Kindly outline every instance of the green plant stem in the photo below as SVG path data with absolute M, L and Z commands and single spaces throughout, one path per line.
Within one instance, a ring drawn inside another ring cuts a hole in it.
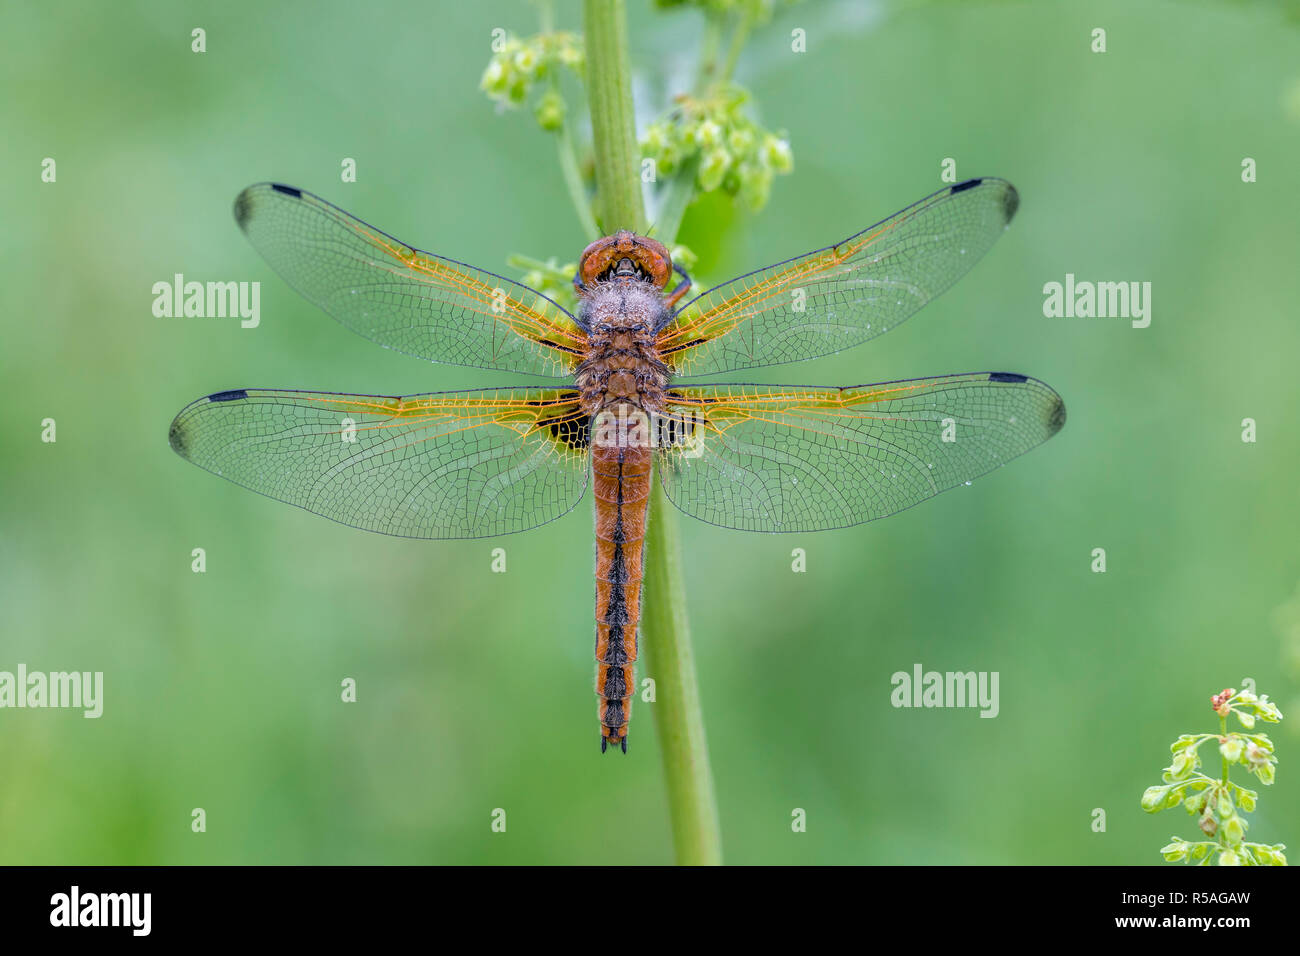
M 1222 791 L 1226 793 L 1229 778 L 1230 766 L 1227 756 L 1222 754 Z M 1220 852 L 1230 849 L 1224 829 L 1221 825 L 1215 835 L 1220 848 Z M 1223 713 L 1220 717 L 1220 740 L 1225 739 L 1227 734 L 1227 715 Z
M 1225 788 L 1228 782 L 1230 765 L 1227 756 L 1223 754 L 1222 759 L 1222 782 Z M 1220 715 L 1220 735 L 1221 739 L 1227 737 L 1227 732 L 1226 727 L 1227 719 L 1226 715 Z
M 654 481 L 651 499 L 651 516 L 647 530 L 643 616 L 643 644 L 650 669 L 656 680 L 655 716 L 664 767 L 676 858 L 681 865 L 716 865 L 722 862 L 720 827 L 699 696 L 686 604 L 679 523 L 675 507 L 666 499 L 661 482 Z
M 642 639 L 647 665 L 656 682 L 655 718 L 658 727 L 676 858 L 683 865 L 720 864 L 722 860 L 720 829 L 690 640 L 677 513 L 665 498 L 660 482 L 654 481 L 645 548 Z M 590 102 L 601 218 L 603 225 L 642 230 L 644 215 L 639 176 L 626 35 L 626 12 L 623 0 L 584 0 L 584 25 Z
M 584 0 L 584 29 L 587 66 L 587 90 L 592 122 L 599 222 L 608 233 L 620 228 L 641 232 L 644 228 L 644 214 L 638 170 L 639 156 L 631 91 L 625 0 Z
M 747 12 L 742 12 L 738 23 L 733 33 L 726 60 L 719 81 L 723 83 L 729 83 L 731 79 L 738 61 L 740 53 L 748 38 L 752 23 L 752 16 Z
M 703 97 L 708 91 L 715 78 L 718 66 L 718 53 L 721 43 L 725 14 L 709 9 L 706 13 L 705 25 L 702 34 L 694 87 L 692 91 L 694 96 Z

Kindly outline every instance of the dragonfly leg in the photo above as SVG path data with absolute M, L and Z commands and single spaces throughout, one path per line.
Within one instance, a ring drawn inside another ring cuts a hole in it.
M 673 268 L 682 278 L 683 281 L 674 288 L 665 299 L 665 304 L 669 309 L 674 308 L 680 300 L 692 286 L 692 280 L 683 268 L 674 262 Z
M 588 287 L 581 277 L 581 268 L 574 273 L 573 284 L 575 292 L 581 297 L 585 297 L 588 291 Z

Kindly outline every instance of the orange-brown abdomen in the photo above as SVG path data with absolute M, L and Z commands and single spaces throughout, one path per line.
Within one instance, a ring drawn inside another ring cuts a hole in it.
M 643 551 L 652 473 L 652 449 L 644 444 L 592 444 L 596 548 L 595 654 L 597 665 L 595 690 L 600 699 L 598 714 L 601 723 L 602 753 L 610 743 L 627 750 L 627 726 L 635 684 L 634 679 L 643 570 Z

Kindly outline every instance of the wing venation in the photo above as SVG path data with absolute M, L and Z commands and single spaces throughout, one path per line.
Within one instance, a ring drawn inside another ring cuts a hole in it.
M 982 257 L 1013 218 L 1019 202 L 1015 188 L 1003 179 L 985 178 L 950 186 L 837 244 L 752 272 L 706 291 L 682 307 L 658 338 L 659 350 L 678 375 L 706 375 L 812 359 L 856 346 L 897 326 L 959 279 Z
M 515 281 L 405 244 L 307 191 L 265 182 L 245 189 L 234 202 L 235 219 L 257 250 L 294 289 L 354 331 L 383 346 L 435 362 L 553 377 L 568 376 L 585 348 L 585 338 L 572 315 L 544 295 Z
M 169 430 L 171 447 L 184 458 L 235 483 L 350 526 L 393 535 L 424 538 L 470 538 L 500 535 L 535 527 L 570 512 L 583 495 L 588 475 L 587 422 L 574 391 L 518 388 L 439 393 L 402 397 L 249 389 L 220 392 L 194 402 L 177 415 Z
M 777 532 L 824 530 L 849 526 L 896 513 L 951 488 L 965 485 L 1047 440 L 1064 426 L 1065 408 L 1060 396 L 1046 384 L 1026 376 L 986 372 L 841 388 L 747 385 L 679 386 L 672 389 L 665 416 L 692 422 L 692 440 L 660 448 L 659 469 L 666 496 L 685 513 L 716 525 L 743 530 Z

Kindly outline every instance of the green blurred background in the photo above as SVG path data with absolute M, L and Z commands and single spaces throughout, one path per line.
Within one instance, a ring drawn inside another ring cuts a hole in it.
M 498 115 L 477 87 L 493 28 L 535 33 L 536 10 L 517 3 L 157 3 L 8 5 L 3 16 L 3 347 L 0 351 L 0 669 L 103 670 L 106 712 L 0 710 L 0 863 L 670 863 L 669 829 L 651 704 L 634 707 L 629 757 L 598 755 L 592 676 L 592 532 L 589 502 L 546 528 L 496 541 L 419 542 L 357 532 L 237 488 L 181 461 L 166 445 L 169 419 L 191 399 L 223 388 L 269 386 L 394 394 L 511 383 L 507 375 L 428 365 L 363 341 L 299 298 L 259 258 L 232 223 L 230 201 L 248 183 L 272 178 L 313 190 L 413 244 L 502 272 L 509 252 L 573 260 L 584 243 L 562 186 L 552 143 L 527 114 Z M 939 187 L 940 160 L 955 157 L 959 176 L 1004 175 L 1023 195 L 1018 219 L 979 268 L 899 331 L 855 351 L 744 380 L 846 384 L 969 370 L 1016 370 L 1045 379 L 1065 396 L 1070 418 L 1063 434 L 1011 467 L 889 520 L 833 533 L 773 537 L 722 530 L 684 518 L 689 601 L 727 860 L 734 863 L 1154 863 L 1170 834 L 1196 834 L 1181 810 L 1149 818 L 1137 806 L 1179 733 L 1216 729 L 1208 695 L 1248 676 L 1282 705 L 1278 784 L 1262 793 L 1249 839 L 1300 846 L 1299 652 L 1281 611 L 1300 581 L 1297 546 L 1300 34 L 1280 4 L 1204 3 L 803 3 L 756 31 L 738 68 L 768 127 L 788 129 L 797 162 L 761 214 L 689 218 L 683 239 L 705 251 L 704 284 L 840 239 Z M 629 2 L 637 94 L 651 107 L 678 91 L 692 64 L 701 18 Z M 1002 714 L 892 709 L 889 676 L 918 662 L 928 669 L 1000 671 Z M 1044 318 L 1042 286 L 1070 272 L 1082 279 L 1152 281 L 1153 323 Z M 153 317 L 151 285 L 178 272 L 196 280 L 261 280 L 263 323 Z M 559 25 L 580 30 L 578 4 L 559 4 Z M 359 182 L 340 183 L 341 158 L 358 160 Z M 339 702 L 342 678 L 358 680 L 359 702 Z M 1108 53 L 1089 52 L 1092 28 L 1108 30 Z M 206 28 L 208 53 L 189 52 L 193 27 Z M 489 572 L 495 546 L 507 548 L 508 573 Z M 1108 573 L 1089 571 L 1094 547 L 1107 548 Z M 807 549 L 807 574 L 790 572 L 793 547 Z M 57 184 L 39 182 L 45 156 L 57 159 Z M 1241 182 L 1242 157 L 1258 161 L 1258 183 Z M 207 833 L 190 832 L 191 808 L 207 810 Z M 43 418 L 57 419 L 57 444 L 39 441 Z M 790 53 L 792 28 L 807 30 L 807 53 Z M 1258 420 L 1258 443 L 1240 441 L 1244 417 Z M 190 572 L 194 547 L 207 549 L 207 573 Z M 790 832 L 794 807 L 808 811 L 807 833 Z M 496 807 L 508 811 L 507 833 L 489 830 Z M 1106 833 L 1091 830 L 1093 808 L 1108 812 Z

